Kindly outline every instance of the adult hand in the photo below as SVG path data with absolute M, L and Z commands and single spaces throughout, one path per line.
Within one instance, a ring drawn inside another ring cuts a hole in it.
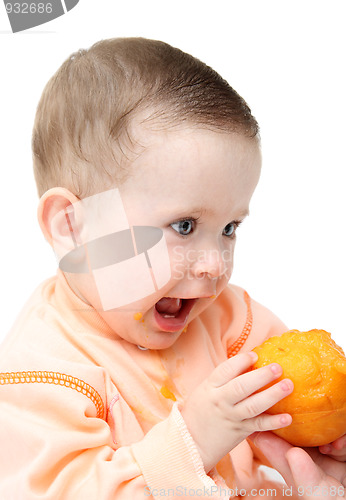
M 292 491 L 300 498 L 305 499 L 310 499 L 337 500 L 345 500 L 346 472 L 346 464 L 335 459 L 321 454 L 318 448 L 309 448 L 305 449 L 294 447 L 285 441 L 270 432 L 264 432 L 253 436 L 252 437 L 254 443 L 262 452 L 267 458 L 272 465 L 284 478 L 288 486 L 292 487 Z
M 335 459 L 339 461 L 344 462 L 346 461 L 346 434 L 328 445 L 320 446 L 319 449 L 322 454 L 328 455 Z

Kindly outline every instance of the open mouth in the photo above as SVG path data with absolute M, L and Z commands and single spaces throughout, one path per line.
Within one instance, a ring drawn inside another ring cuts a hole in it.
M 154 313 L 155 319 L 160 329 L 167 332 L 175 332 L 182 329 L 186 326 L 189 314 L 197 300 L 198 299 L 187 299 L 163 297 L 155 305 Z

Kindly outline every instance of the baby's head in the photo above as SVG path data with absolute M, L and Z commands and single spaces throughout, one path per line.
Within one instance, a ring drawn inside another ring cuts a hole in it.
M 131 173 L 131 158 L 139 152 L 134 129 L 141 125 L 147 130 L 166 130 L 179 126 L 193 126 L 226 132 L 236 132 L 246 137 L 255 138 L 258 134 L 258 125 L 245 102 L 214 70 L 193 57 L 163 42 L 139 38 L 119 38 L 98 42 L 88 50 L 81 50 L 69 57 L 47 84 L 38 106 L 33 134 L 33 152 L 35 177 L 40 196 L 50 188 L 58 186 L 65 187 L 80 198 L 96 193 L 120 183 Z
M 151 348 L 164 348 L 174 343 L 191 319 L 205 309 L 226 286 L 232 271 L 236 227 L 247 214 L 250 200 L 258 180 L 260 165 L 258 125 L 245 102 L 216 72 L 198 60 L 162 42 L 133 38 L 100 41 L 87 51 L 80 51 L 69 58 L 47 84 L 38 107 L 33 136 L 34 171 L 40 197 L 39 218 L 44 234 L 56 250 L 65 247 L 69 231 L 74 245 L 84 249 L 83 254 L 74 252 L 69 263 L 84 260 L 89 263 L 74 273 L 71 267 L 62 268 L 71 287 L 84 301 L 93 306 L 116 334 L 134 343 Z M 121 264 L 117 279 L 111 280 L 112 254 L 109 250 L 110 239 L 102 239 L 102 246 L 87 246 L 85 237 L 93 208 L 100 215 L 92 217 L 93 230 L 103 224 L 108 227 L 112 218 L 122 220 L 114 234 L 121 232 L 125 239 L 112 239 L 112 245 L 127 246 L 126 226 L 134 248 L 133 256 L 118 258 L 116 265 Z M 133 298 L 120 306 L 111 300 L 106 308 L 94 269 L 90 269 L 90 252 L 95 254 L 98 267 L 102 267 L 108 298 L 132 278 L 129 263 L 134 256 L 143 257 L 151 277 L 151 288 L 143 285 L 140 297 L 135 292 L 148 277 L 140 271 L 137 282 L 121 294 Z M 107 267 L 99 255 L 110 254 Z M 134 247 L 139 244 L 137 229 L 141 232 L 141 251 Z M 104 223 L 103 215 L 107 212 L 108 222 Z

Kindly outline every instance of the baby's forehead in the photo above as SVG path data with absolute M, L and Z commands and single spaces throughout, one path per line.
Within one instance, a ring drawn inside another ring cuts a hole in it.
M 129 167 L 129 177 L 120 187 L 121 192 L 129 195 L 133 200 L 135 196 L 144 202 L 144 198 L 152 198 L 151 205 L 155 207 L 155 200 L 160 199 L 161 204 L 174 198 L 177 206 L 185 203 L 186 199 L 198 201 L 204 192 L 213 196 L 229 197 L 229 184 L 235 185 L 239 183 L 243 186 L 254 172 L 257 178 L 260 165 L 260 155 L 257 141 L 248 138 L 235 133 L 228 133 L 193 127 L 183 127 L 157 131 L 150 130 L 139 136 L 142 150 Z
M 128 136 L 131 140 L 132 146 L 136 147 L 140 150 L 151 147 L 160 143 L 169 141 L 170 144 L 179 144 L 182 140 L 187 141 L 195 141 L 198 134 L 202 135 L 207 138 L 215 137 L 215 134 L 225 137 L 228 137 L 235 141 L 246 145 L 251 148 L 259 145 L 259 137 L 247 137 L 241 130 L 237 130 L 231 123 L 227 126 L 219 127 L 212 127 L 208 122 L 187 120 L 173 114 L 168 110 L 160 112 L 151 109 L 140 113 L 136 114 L 131 121 L 128 128 Z M 201 143 L 200 147 L 204 146 Z
M 201 190 L 212 192 L 212 196 L 226 196 L 225 186 L 238 184 L 240 174 L 244 171 L 259 170 L 260 158 L 259 143 L 257 139 L 247 137 L 242 134 L 226 130 L 219 130 L 186 121 L 166 121 L 146 119 L 142 116 L 131 123 L 127 143 L 122 146 L 118 163 L 113 165 L 115 171 L 125 172 L 122 182 L 113 184 L 118 187 L 122 195 L 128 195 L 132 205 L 137 207 L 136 197 L 144 205 L 151 205 L 156 210 L 162 210 L 163 201 L 174 198 L 176 202 L 177 212 L 185 200 L 199 198 Z M 133 207 L 128 207 L 130 214 Z

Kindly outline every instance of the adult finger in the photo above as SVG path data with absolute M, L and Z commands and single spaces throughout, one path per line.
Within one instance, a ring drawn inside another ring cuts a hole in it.
M 346 463 L 337 460 L 329 456 L 322 455 L 318 448 L 305 448 L 305 450 L 310 456 L 315 463 L 327 474 L 335 478 L 345 486 L 346 486 Z
M 292 447 L 291 445 L 282 439 L 270 432 L 261 432 L 254 435 L 253 443 L 265 456 L 271 464 L 273 468 L 277 470 L 282 475 L 288 486 L 294 486 L 294 479 L 289 465 L 285 455 Z
M 344 462 L 346 461 L 346 435 L 343 435 L 343 436 L 339 438 L 333 442 L 329 444 L 325 445 L 319 447 L 319 451 L 324 455 L 328 455 L 339 461 Z
M 292 448 L 285 454 L 292 473 L 298 491 L 298 495 L 302 498 L 317 500 L 319 498 L 322 500 L 340 500 L 345 497 L 345 490 L 341 482 L 334 475 L 327 475 L 323 469 L 317 465 L 311 457 L 302 448 Z
M 309 455 L 301 448 L 291 448 L 291 449 L 287 451 L 286 456 L 287 461 L 291 469 L 294 480 L 296 484 L 300 487 L 306 487 L 306 488 L 319 485 L 324 479 L 324 474 L 322 470 L 317 466 Z

